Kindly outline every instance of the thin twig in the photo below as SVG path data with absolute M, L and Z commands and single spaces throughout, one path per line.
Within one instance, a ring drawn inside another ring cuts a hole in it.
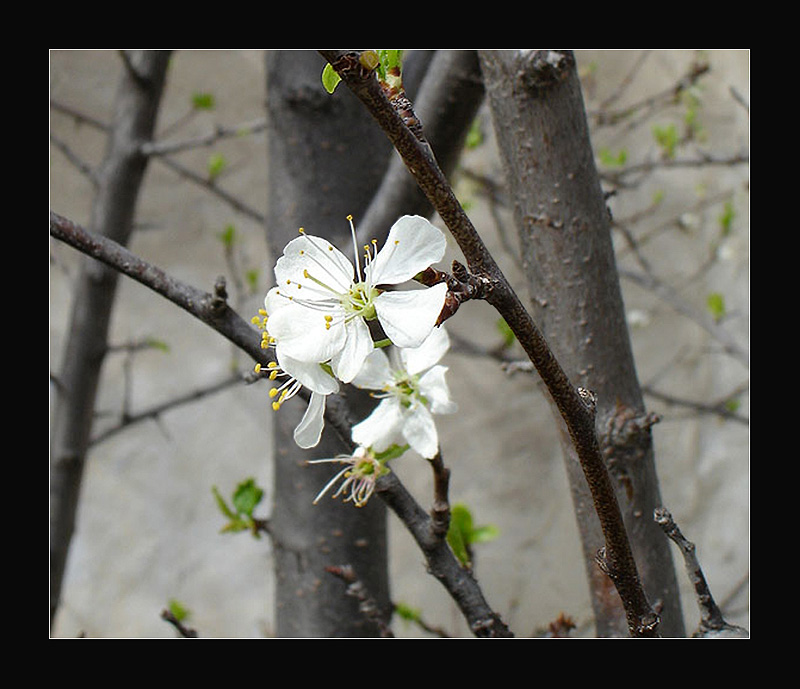
M 687 540 L 680 531 L 671 514 L 665 507 L 655 509 L 654 518 L 664 532 L 679 548 L 684 559 L 686 571 L 694 589 L 701 617 L 700 625 L 693 636 L 698 637 L 720 636 L 749 637 L 749 633 L 741 627 L 728 624 L 724 619 L 721 611 L 714 599 L 697 558 L 695 544 Z

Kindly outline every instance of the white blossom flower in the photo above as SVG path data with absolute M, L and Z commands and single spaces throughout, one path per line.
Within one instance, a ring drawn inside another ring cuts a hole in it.
M 373 396 L 383 398 L 368 418 L 353 427 L 352 438 L 354 442 L 379 452 L 394 444 L 406 443 L 421 455 L 429 459 L 436 456 L 439 446 L 438 435 L 433 414 L 455 413 L 457 406 L 451 399 L 445 379 L 446 367 L 438 363 L 449 347 L 449 337 L 443 327 L 433 328 L 429 337 L 418 348 L 392 349 L 390 358 L 382 349 L 374 349 L 367 358 L 363 367 L 353 381 L 356 386 L 377 391 Z
M 342 455 L 332 458 L 310 460 L 308 464 L 329 463 L 336 463 L 345 465 L 325 486 L 312 503 L 316 504 L 341 478 L 345 479 L 332 497 L 335 498 L 349 490 L 349 494 L 345 501 L 352 501 L 358 508 L 365 505 L 374 491 L 378 478 L 388 473 L 389 469 L 385 465 L 385 459 L 378 459 L 371 451 L 366 448 L 358 446 L 352 455 Z
M 355 264 L 325 239 L 307 234 L 301 229 L 301 235 L 287 244 L 275 267 L 277 286 L 270 290 L 265 300 L 270 336 L 275 339 L 277 351 L 297 361 L 329 364 L 336 378 L 346 383 L 351 382 L 375 345 L 367 322 L 377 318 L 386 336 L 395 344 L 402 347 L 418 347 L 432 330 L 442 310 L 447 290 L 443 283 L 430 288 L 401 291 L 383 291 L 382 286 L 396 285 L 410 280 L 419 273 L 442 259 L 447 244 L 443 233 L 421 216 L 404 216 L 393 225 L 383 248 L 377 251 L 377 241 L 365 247 L 365 266 L 362 270 L 352 217 L 349 217 L 355 252 Z
M 272 408 L 277 412 L 283 403 L 295 396 L 304 387 L 310 391 L 309 403 L 304 414 L 293 435 L 294 439 L 298 446 L 304 449 L 314 447 L 319 443 L 324 425 L 324 416 L 327 395 L 336 393 L 340 385 L 323 364 L 297 361 L 285 355 L 276 353 L 276 360 L 263 367 L 258 363 L 255 368 L 257 373 L 265 373 L 270 380 L 276 382 L 268 394 L 272 400 Z M 265 328 L 266 320 L 257 317 L 252 320 L 262 329 L 262 348 L 266 349 L 274 346 L 274 342 Z

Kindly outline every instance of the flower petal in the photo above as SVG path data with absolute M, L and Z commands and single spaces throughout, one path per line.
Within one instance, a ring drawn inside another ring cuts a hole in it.
M 339 388 L 337 380 L 332 376 L 317 362 L 304 362 L 291 358 L 278 350 L 277 357 L 279 366 L 290 376 L 294 378 L 312 392 L 324 395 L 336 393 Z
M 443 308 L 447 287 L 443 282 L 427 289 L 381 293 L 374 301 L 377 316 L 388 338 L 398 347 L 419 347 L 430 334 Z
M 448 386 L 445 379 L 445 375 L 448 369 L 445 366 L 437 365 L 428 370 L 420 379 L 419 384 L 421 395 L 430 403 L 430 409 L 433 414 L 447 414 L 456 412 L 458 408 L 457 404 L 451 400 Z
M 338 379 L 345 383 L 350 383 L 358 373 L 363 365 L 365 360 L 374 347 L 370 331 L 365 321 L 361 317 L 351 319 L 344 327 L 346 336 L 343 344 L 331 359 L 331 366 Z
M 277 260 L 274 271 L 279 288 L 290 280 L 311 288 L 315 284 L 305 277 L 305 271 L 338 292 L 346 292 L 353 280 L 353 266 L 346 256 L 324 238 L 303 234 L 288 243 L 284 249 L 283 255 Z
M 450 342 L 448 334 L 443 326 L 433 328 L 430 334 L 421 345 L 415 348 L 406 348 L 399 350 L 404 370 L 413 375 L 418 374 L 430 368 L 439 362 L 449 348 Z
M 366 270 L 369 280 L 373 285 L 386 284 L 398 284 L 411 279 L 417 274 L 443 258 L 446 248 L 446 239 L 444 233 L 421 216 L 403 216 L 395 222 L 390 231 L 385 244 Z
M 398 401 L 394 398 L 385 398 L 366 419 L 353 426 L 351 436 L 354 442 L 367 448 L 371 447 L 377 451 L 382 451 L 399 439 L 403 421 L 402 409 Z
M 438 435 L 434 420 L 429 410 L 423 404 L 418 404 L 404 414 L 403 435 L 411 447 L 421 455 L 428 459 L 435 457 L 438 451 Z
M 326 396 L 312 392 L 308 406 L 304 415 L 294 432 L 294 438 L 297 445 L 304 449 L 314 447 L 319 443 L 324 425 L 324 415 L 326 400 Z
M 347 336 L 342 319 L 334 318 L 331 324 L 326 321 L 324 312 L 289 301 L 289 303 L 268 315 L 267 328 L 270 336 L 274 337 L 277 343 L 277 347 L 283 354 L 296 360 L 317 363 L 328 361 L 335 353 L 341 349 Z
M 388 384 L 392 382 L 392 375 L 388 357 L 382 349 L 374 348 L 367 357 L 361 369 L 352 381 L 356 387 L 374 390 L 381 390 Z

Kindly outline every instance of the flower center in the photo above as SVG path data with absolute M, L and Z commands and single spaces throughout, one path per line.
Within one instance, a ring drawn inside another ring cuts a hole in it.
M 348 292 L 340 296 L 340 302 L 344 310 L 347 317 L 360 316 L 367 320 L 372 320 L 377 317 L 374 302 L 379 293 L 377 289 L 364 282 L 357 282 L 352 285 Z
M 386 392 L 396 397 L 401 405 L 406 409 L 410 408 L 419 402 L 427 406 L 429 401 L 422 395 L 419 383 L 419 376 L 410 374 L 405 371 L 393 371 L 394 382 L 388 386 Z

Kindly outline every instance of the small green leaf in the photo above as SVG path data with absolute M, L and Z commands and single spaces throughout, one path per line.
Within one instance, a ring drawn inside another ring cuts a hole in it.
M 408 444 L 401 446 L 393 443 L 390 447 L 383 451 L 373 453 L 375 458 L 379 461 L 383 462 L 387 462 L 403 455 L 409 448 Z
M 209 157 L 208 164 L 208 171 L 209 179 L 214 180 L 219 176 L 226 166 L 226 159 L 220 154 L 213 154 Z
M 325 65 L 322 74 L 322 83 L 324 87 L 329 94 L 333 94 L 333 93 L 341 80 L 341 78 L 338 74 L 329 63 Z
M 216 486 L 212 486 L 212 492 L 218 507 L 224 516 L 228 517 L 230 519 L 236 519 L 237 517 L 236 513 L 230 508 L 225 500 L 219 491 Z
M 215 106 L 215 99 L 212 93 L 194 93 L 192 96 L 192 106 L 197 110 L 212 110 Z
M 415 609 L 404 603 L 397 603 L 395 606 L 395 611 L 399 617 L 407 621 L 416 622 L 421 619 L 421 612 L 417 609 Z
M 218 237 L 225 247 L 228 248 L 232 247 L 235 241 L 236 237 L 236 229 L 234 225 L 230 224 L 224 228 L 222 232 L 218 233 Z
M 507 349 L 513 345 L 516 340 L 516 337 L 510 327 L 504 319 L 500 318 L 496 324 L 498 330 L 503 338 L 503 347 Z
M 654 125 L 652 132 L 657 144 L 658 144 L 666 158 L 670 159 L 674 158 L 679 139 L 677 127 L 673 124 L 664 126 Z
M 147 343 L 148 346 L 166 353 L 170 351 L 169 345 L 165 342 L 161 340 L 154 338 L 148 338 Z
M 723 213 L 719 216 L 719 221 L 721 229 L 721 233 L 723 237 L 728 236 L 730 233 L 732 228 L 732 224 L 736 214 L 732 203 L 730 201 L 725 203 Z
M 253 478 L 249 478 L 238 485 L 233 496 L 233 504 L 239 515 L 243 514 L 251 518 L 253 511 L 263 498 L 264 492 L 261 488 L 257 486 Z
M 250 269 L 246 271 L 245 276 L 246 283 L 247 283 L 251 290 L 255 290 L 258 286 L 258 282 L 260 275 L 260 271 L 257 269 Z
M 168 602 L 168 609 L 177 621 L 181 622 L 187 619 L 191 612 L 179 601 L 175 599 L 170 599 Z
M 725 409 L 730 412 L 734 413 L 740 409 L 741 405 L 741 400 L 733 398 L 726 401 L 724 405 Z
M 484 543 L 489 542 L 495 539 L 499 536 L 499 529 L 493 525 L 485 525 L 473 529 L 471 536 L 471 543 Z
M 725 303 L 723 295 L 720 293 L 715 292 L 708 295 L 707 300 L 707 307 L 713 318 L 718 321 L 725 315 L 726 311 Z
M 601 164 L 607 167 L 622 167 L 627 161 L 627 149 L 622 149 L 615 154 L 611 152 L 611 150 L 607 148 L 602 148 L 599 152 L 599 156 Z
M 481 145 L 484 141 L 484 134 L 480 118 L 475 118 L 472 123 L 466 137 L 465 143 L 466 149 L 474 149 Z

